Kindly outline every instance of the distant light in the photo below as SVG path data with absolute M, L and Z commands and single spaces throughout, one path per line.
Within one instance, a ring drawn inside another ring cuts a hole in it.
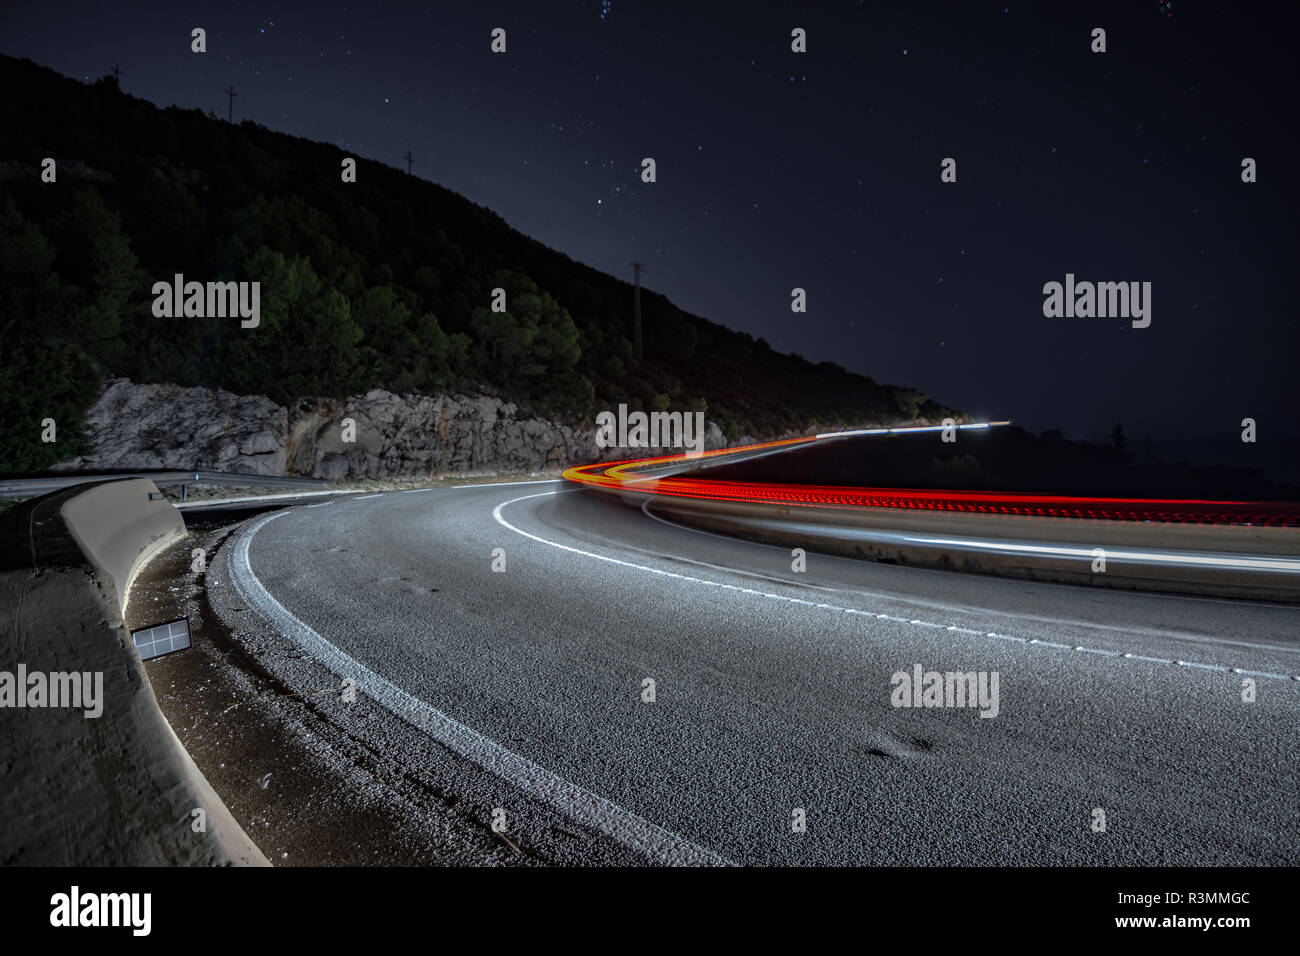
M 903 426 L 887 428 L 860 429 L 817 434 L 814 438 L 821 439 L 844 437 L 853 437 L 863 435 L 875 435 L 891 433 L 926 432 L 944 431 L 945 425 L 933 425 L 931 426 Z M 967 423 L 954 425 L 956 429 L 966 430 L 973 429 L 987 429 L 991 427 L 1010 425 L 1010 421 Z

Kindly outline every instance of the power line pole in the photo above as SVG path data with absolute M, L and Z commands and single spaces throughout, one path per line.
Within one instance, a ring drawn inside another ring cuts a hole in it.
M 232 86 L 227 87 L 225 91 L 228 95 L 228 122 L 233 123 L 233 100 L 237 94 Z
M 120 70 L 119 65 L 115 63 L 112 72 L 114 78 L 115 84 L 120 85 Z
M 640 288 L 640 278 L 644 265 L 638 262 L 631 263 L 634 268 L 634 281 L 635 285 L 634 300 L 634 346 L 636 358 L 641 361 L 643 354 L 642 321 Z
M 413 162 L 413 157 L 411 153 L 408 149 L 404 156 L 407 162 L 408 166 L 408 175 L 411 175 L 411 171 Z

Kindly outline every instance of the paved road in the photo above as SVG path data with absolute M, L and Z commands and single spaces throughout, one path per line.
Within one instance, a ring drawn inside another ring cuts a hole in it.
M 794 573 L 788 551 L 681 528 L 596 493 L 556 482 L 382 493 L 295 507 L 256 519 L 228 546 L 239 592 L 280 630 L 343 673 L 366 673 L 372 695 L 516 784 L 659 861 L 771 864 L 1297 864 L 1300 850 L 1300 680 L 1300 608 L 1100 590 L 877 564 L 809 554 L 806 573 Z M 895 707 L 892 674 L 923 670 L 997 673 L 997 716 L 981 718 L 979 708 Z M 1255 680 L 1257 701 L 1241 700 L 1245 677 Z M 505 548 L 505 572 L 492 571 L 494 548 Z M 646 678 L 655 681 L 655 702 L 642 701 Z M 1105 833 L 1092 832 L 1098 807 L 1105 812 Z M 807 831 L 791 826 L 802 808 Z

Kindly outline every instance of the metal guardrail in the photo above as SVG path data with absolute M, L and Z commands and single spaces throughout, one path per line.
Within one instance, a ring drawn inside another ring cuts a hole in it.
M 322 479 L 310 479 L 211 471 L 143 471 L 124 473 L 72 473 L 57 476 L 0 478 L 0 498 L 28 498 L 84 483 L 148 477 L 157 485 L 180 485 L 182 501 L 187 499 L 187 487 L 192 484 L 205 484 L 235 486 L 300 488 L 327 488 L 330 482 Z

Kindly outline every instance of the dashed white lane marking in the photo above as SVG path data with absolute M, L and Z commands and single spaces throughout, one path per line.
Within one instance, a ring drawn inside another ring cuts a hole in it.
M 249 557 L 250 542 L 260 529 L 287 512 L 275 512 L 256 521 L 240 534 L 230 561 L 230 580 L 237 594 L 280 633 L 337 676 L 354 679 L 359 687 L 392 713 L 399 715 L 448 747 L 575 822 L 591 828 L 657 863 L 676 865 L 730 865 L 730 861 L 670 831 L 649 822 L 523 758 L 394 685 L 323 638 L 285 608 L 266 590 L 252 569 Z
M 352 497 L 350 500 L 356 501 L 365 500 L 372 498 L 380 497 L 383 493 L 377 493 L 365 495 Z
M 909 617 L 901 617 L 774 594 L 639 564 L 552 541 L 517 527 L 504 518 L 503 511 L 509 505 L 529 499 L 554 495 L 555 490 L 513 498 L 499 504 L 492 511 L 495 522 L 519 535 L 545 545 L 590 558 L 672 579 L 758 596 L 791 604 L 797 604 L 911 626 L 941 628 L 957 633 L 982 634 L 988 638 L 1035 646 L 1112 656 L 1176 666 L 1193 666 L 1214 671 L 1300 682 L 1300 676 L 1248 670 L 1222 665 L 1175 661 L 1168 659 L 1145 657 L 1131 653 L 1117 652 L 1027 638 L 993 632 L 980 632 L 950 624 L 942 624 Z

